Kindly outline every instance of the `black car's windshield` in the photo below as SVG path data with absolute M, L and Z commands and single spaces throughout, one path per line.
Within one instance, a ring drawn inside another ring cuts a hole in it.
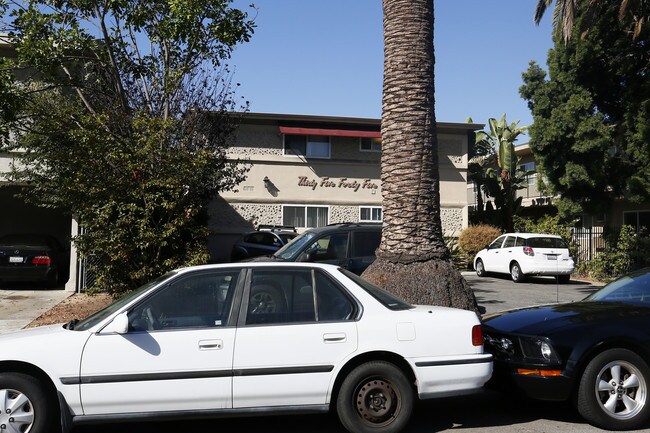
M 311 240 L 315 237 L 315 234 L 310 232 L 305 232 L 294 239 L 289 243 L 274 253 L 273 256 L 282 260 L 295 261 L 298 255 L 303 251 L 305 246 L 309 244 Z
M 650 304 L 650 267 L 642 270 L 629 274 L 610 283 L 597 292 L 584 299 L 586 301 L 624 302 L 633 303 L 637 303 Z
M 76 331 L 81 331 L 86 330 L 94 326 L 137 297 L 149 289 L 157 285 L 163 281 L 170 278 L 176 274 L 176 270 L 163 275 L 130 292 L 115 302 L 109 305 L 103 309 L 95 313 L 83 320 L 75 324 L 73 329 Z
M 340 273 L 341 272 L 356 283 L 362 288 L 386 307 L 392 310 L 407 310 L 415 307 L 398 297 L 368 282 L 357 275 L 343 268 L 339 268 Z

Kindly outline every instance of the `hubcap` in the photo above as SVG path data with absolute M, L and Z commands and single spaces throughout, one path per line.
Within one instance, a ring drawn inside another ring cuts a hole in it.
M 518 279 L 519 275 L 519 270 L 518 266 L 514 265 L 511 270 L 511 274 L 513 279 L 514 280 Z
M 25 395 L 18 391 L 11 389 L 0 389 L 0 433 L 28 433 L 31 429 L 34 422 L 34 414 L 33 407 L 30 401 Z
M 596 380 L 595 392 L 601 408 L 610 416 L 616 419 L 624 420 L 633 418 L 641 412 L 646 404 L 647 390 L 647 386 L 644 377 L 634 365 L 624 361 L 614 361 L 602 368 Z
M 391 424 L 401 409 L 401 400 L 399 390 L 393 387 L 391 383 L 384 379 L 379 378 L 365 381 L 357 388 L 356 394 L 356 406 L 357 412 L 361 418 L 365 423 L 374 427 L 382 427 Z
M 480 262 L 477 262 L 477 272 L 478 274 L 482 274 L 483 272 L 483 265 L 482 261 L 478 261 Z

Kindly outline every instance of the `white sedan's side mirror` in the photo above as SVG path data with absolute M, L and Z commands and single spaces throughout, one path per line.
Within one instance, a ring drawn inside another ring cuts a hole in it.
M 120 314 L 113 319 L 109 324 L 100 331 L 101 334 L 111 333 L 124 334 L 128 332 L 129 325 L 129 321 L 127 312 L 125 311 Z

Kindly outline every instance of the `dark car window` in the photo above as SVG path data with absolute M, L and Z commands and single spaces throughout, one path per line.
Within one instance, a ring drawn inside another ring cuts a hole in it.
M 526 239 L 525 239 L 521 237 L 517 237 L 516 240 L 515 246 L 519 247 L 520 245 L 521 247 L 526 246 Z
M 277 246 L 277 247 L 281 246 L 279 239 L 277 239 L 275 235 L 271 233 L 263 233 L 262 240 L 261 244 L 262 243 L 263 245 L 272 246 Z
M 297 237 L 297 234 L 280 234 L 278 235 L 285 245 L 286 244 L 290 242 L 288 241 L 290 241 L 296 237 Z
M 493 249 L 500 248 L 505 238 L 505 236 L 500 236 L 502 237 L 499 237 L 490 244 L 488 248 L 491 249 Z
M 343 321 L 351 319 L 355 310 L 354 304 L 341 290 L 335 283 L 322 273 L 316 271 L 315 277 L 317 296 L 318 321 Z
M 313 252 L 313 261 L 340 260 L 344 260 L 347 256 L 349 232 L 341 232 L 339 233 L 334 233 L 330 235 L 324 236 L 315 241 L 308 249 L 309 252 Z
M 526 239 L 526 246 L 534 248 L 569 248 L 566 244 L 563 239 L 559 238 L 549 237 L 535 237 Z
M 505 248 L 514 247 L 515 245 L 516 237 L 514 236 L 508 236 L 503 246 L 503 248 Z
M 246 319 L 246 325 L 271 324 L 305 322 L 312 322 L 316 320 L 311 271 L 307 269 L 284 270 L 253 269 Z
M 304 251 L 306 245 L 310 244 L 311 240 L 317 235 L 311 232 L 306 232 L 294 239 L 294 240 L 277 251 L 273 256 L 280 259 L 289 261 L 296 260 L 299 255 Z
M 589 301 L 624 302 L 650 304 L 650 269 L 646 269 L 633 273 L 618 279 L 610 283 L 597 292 L 593 294 L 584 300 Z
M 353 232 L 352 241 L 352 250 L 351 257 L 358 257 L 375 256 L 375 253 L 381 241 L 381 231 L 359 231 Z
M 255 269 L 253 272 L 246 318 L 246 325 L 301 323 L 306 323 L 320 321 L 344 321 L 354 319 L 356 308 L 352 300 L 328 277 L 320 272 L 307 269 L 281 270 Z
M 197 328 L 224 326 L 227 322 L 238 277 L 239 270 L 225 270 L 221 271 L 201 272 L 174 281 L 168 286 L 158 291 L 135 308 L 129 314 L 129 323 L 131 331 L 150 331 L 155 330 Z

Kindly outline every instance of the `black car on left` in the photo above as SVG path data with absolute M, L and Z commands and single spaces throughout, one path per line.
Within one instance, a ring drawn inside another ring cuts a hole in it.
M 579 412 L 592 425 L 609 430 L 631 430 L 647 426 L 650 412 L 650 267 L 627 275 L 611 283 L 579 302 L 532 307 L 483 316 L 483 330 L 486 350 L 494 355 L 494 373 L 489 384 L 511 393 L 517 390 L 537 400 L 574 401 Z
M 231 259 L 233 262 L 261 256 L 268 256 L 274 253 L 299 235 L 294 226 L 260 225 L 257 230 L 243 234 L 239 240 L 234 244 L 231 254 Z
M 42 234 L 8 234 L 0 237 L 0 283 L 16 282 L 44 283 L 50 286 L 54 286 L 65 281 L 68 275 L 69 261 L 69 254 L 53 236 Z

